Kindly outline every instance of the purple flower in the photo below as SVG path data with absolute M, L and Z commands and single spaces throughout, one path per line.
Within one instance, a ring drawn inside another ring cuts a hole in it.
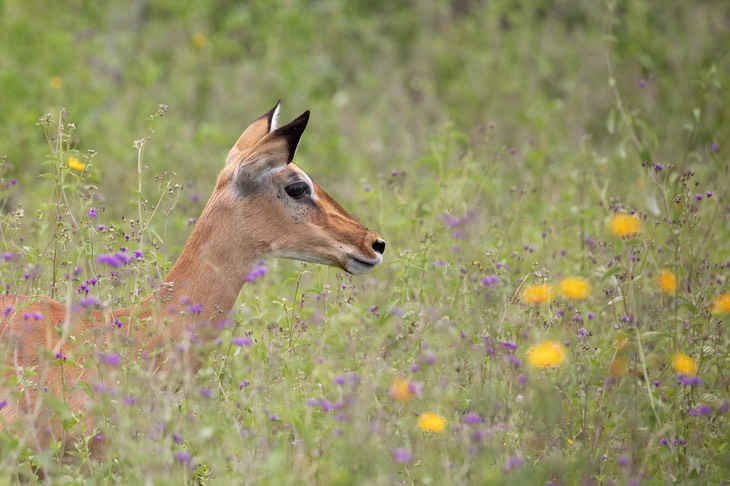
M 466 414 L 463 418 L 464 423 L 471 424 L 475 424 L 480 423 L 482 422 L 482 418 L 479 414 L 474 412 L 471 412 Z
M 249 272 L 244 279 L 247 282 L 254 282 L 258 279 L 261 278 L 269 272 L 263 261 L 259 261 L 256 267 Z
M 16 255 L 14 252 L 3 252 L 1 256 L 2 256 L 2 259 L 6 261 L 15 259 Z
M 0 410 L 1 410 L 6 406 L 8 402 L 7 399 L 1 399 L 0 402 Z
M 712 197 L 714 193 L 711 191 L 707 191 L 706 194 L 706 196 L 708 199 Z
M 204 387 L 200 389 L 200 395 L 205 398 L 210 398 L 212 394 L 212 393 L 211 389 L 207 387 Z
M 88 296 L 84 297 L 77 302 L 78 306 L 84 308 L 92 308 L 101 306 L 101 301 L 97 297 L 93 296 Z
M 97 209 L 93 207 L 91 207 L 88 212 L 89 219 L 90 218 L 95 218 L 98 216 Z
M 123 322 L 121 320 L 117 319 L 115 319 L 114 322 L 115 327 L 117 328 L 121 328 L 123 326 Z
M 711 143 L 709 147 L 712 152 L 718 152 L 720 149 L 720 145 L 717 143 Z
M 333 378 L 333 383 L 336 385 L 341 386 L 345 384 L 345 376 L 342 375 L 338 375 Z
M 624 467 L 622 466 L 627 466 L 630 462 L 630 461 L 629 457 L 625 456 L 618 456 L 616 460 L 618 465 Z
M 100 363 L 112 365 L 117 366 L 121 364 L 121 358 L 119 354 L 115 353 L 99 353 L 98 358 Z
M 512 351 L 516 349 L 517 348 L 517 344 L 513 342 L 509 341 L 502 341 L 500 344 L 506 349 Z
M 133 253 L 136 259 L 143 259 L 144 255 L 142 251 L 138 249 L 135 249 Z
M 658 387 L 662 384 L 661 383 L 659 380 L 655 380 L 652 382 L 653 386 Z
M 115 268 L 122 266 L 127 263 L 125 260 L 118 258 L 119 253 L 113 255 L 111 254 L 103 254 L 96 257 L 97 262 L 105 264 Z
M 595 314 L 593 312 L 589 312 L 587 313 L 587 317 L 589 320 L 593 320 L 595 318 Z
M 412 459 L 412 453 L 407 449 L 401 448 L 394 449 L 392 454 L 393 460 L 397 463 L 402 464 L 410 462 Z
M 193 303 L 195 304 L 191 304 L 188 308 L 189 312 L 193 313 L 194 314 L 200 314 L 202 311 L 202 305 L 198 303 Z
M 514 155 L 517 151 L 516 147 L 509 147 L 508 152 L 510 155 Z
M 518 382 L 522 384 L 526 383 L 528 378 L 526 374 L 520 374 L 518 378 Z
M 67 356 L 61 352 L 58 352 L 54 354 L 54 356 L 55 358 L 61 360 L 61 361 L 65 361 L 67 358 Z
M 698 193 L 693 197 L 698 201 L 703 199 L 703 195 Z
M 7 186 L 12 186 L 17 184 L 17 180 L 13 179 L 9 179 L 6 183 Z
M 497 275 L 493 274 L 491 274 L 482 278 L 482 283 L 486 286 L 491 286 L 495 285 L 499 283 L 499 279 Z
M 520 456 L 512 456 L 507 459 L 505 466 L 503 469 L 504 472 L 508 472 L 524 463 L 524 459 Z
M 126 405 L 131 406 L 135 405 L 137 400 L 136 399 L 134 396 L 130 395 L 126 395 L 123 399 L 123 403 Z
M 189 452 L 182 450 L 184 451 L 179 451 L 175 453 L 174 457 L 177 462 L 185 463 L 189 463 L 190 462 L 192 458 Z
M 12 305 L 7 307 L 2 311 L 2 313 L 3 317 L 7 316 L 15 310 L 15 309 Z
M 698 406 L 689 408 L 688 413 L 691 416 L 705 416 L 711 414 L 712 410 L 710 406 L 706 404 L 699 404 Z
M 172 438 L 175 443 L 179 445 L 182 444 L 183 440 L 182 436 L 181 435 L 177 433 L 173 433 L 172 436 Z
M 685 386 L 691 386 L 698 385 L 696 386 L 702 385 L 702 380 L 699 376 L 693 375 L 685 375 L 681 373 L 677 375 L 678 384 Z
M 251 338 L 247 336 L 237 336 L 233 338 L 232 338 L 231 342 L 233 345 L 241 347 L 242 346 L 249 346 L 253 344 L 253 342 Z

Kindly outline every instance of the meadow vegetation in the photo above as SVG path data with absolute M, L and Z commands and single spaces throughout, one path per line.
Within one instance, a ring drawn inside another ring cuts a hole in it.
M 100 356 L 99 368 L 114 367 L 121 379 L 114 389 L 89 386 L 100 428 L 83 431 L 89 440 L 107 443 L 106 457 L 95 462 L 81 443 L 72 462 L 59 462 L 57 446 L 39 452 L 16 433 L 28 424 L 8 423 L 0 434 L 0 484 L 32 480 L 39 469 L 54 483 L 200 484 L 724 484 L 730 480 L 730 332 L 730 209 L 727 119 L 730 107 L 730 6 L 727 2 L 587 1 L 513 2 L 504 0 L 243 2 L 158 0 L 127 2 L 8 0 L 0 2 L 0 198 L 1 277 L 4 293 L 51 297 L 85 308 L 119 307 L 139 302 L 172 266 L 210 192 L 229 148 L 247 125 L 282 97 L 284 121 L 310 108 L 313 116 L 294 160 L 362 222 L 388 241 L 384 263 L 363 277 L 351 277 L 336 269 L 279 260 L 265 261 L 244 289 L 221 339 L 192 350 L 208 358 L 196 375 L 181 370 L 180 388 L 172 388 L 130 356 Z M 0 406 L 18 398 L 16 369 L 0 375 Z M 49 398 L 49 404 L 71 430 L 82 413 Z M 10 351 L 0 338 L 2 364 Z

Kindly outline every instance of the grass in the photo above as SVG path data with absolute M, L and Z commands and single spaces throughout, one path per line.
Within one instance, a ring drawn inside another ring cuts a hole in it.
M 0 483 L 33 478 L 32 467 L 45 469 L 51 482 L 254 484 L 577 484 L 718 484 L 730 480 L 727 305 L 716 299 L 728 293 L 728 172 L 725 125 L 728 105 L 727 6 L 722 2 L 666 6 L 647 1 L 602 3 L 554 2 L 547 8 L 503 2 L 428 2 L 402 7 L 387 2 L 233 3 L 150 2 L 118 7 L 77 1 L 62 5 L 9 1 L 0 4 L 2 119 L 2 278 L 6 292 L 74 300 L 90 296 L 113 308 L 138 302 L 163 276 L 180 251 L 230 147 L 245 126 L 281 96 L 285 120 L 311 107 L 313 116 L 296 161 L 347 208 L 388 242 L 384 264 L 358 279 L 329 268 L 270 259 L 267 275 L 245 286 L 220 344 L 193 350 L 207 360 L 197 376 L 183 372 L 178 390 L 131 358 L 118 364 L 120 380 L 115 390 L 89 390 L 102 428 L 84 434 L 107 443 L 107 456 L 97 463 L 80 444 L 75 463 L 61 464 L 53 447 L 39 452 L 16 440 L 19 424 L 6 424 L 0 435 Z M 116 272 L 96 259 L 124 248 L 142 253 Z M 81 412 L 48 400 L 71 428 Z M 15 392 L 14 375 L 0 380 L 0 401 Z M 544 303 L 534 285 L 552 288 Z M 616 214 L 638 216 L 615 224 Z

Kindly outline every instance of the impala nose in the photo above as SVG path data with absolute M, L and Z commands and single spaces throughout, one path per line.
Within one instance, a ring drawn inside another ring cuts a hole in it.
M 384 253 L 385 247 L 386 246 L 385 241 L 379 238 L 373 242 L 372 247 L 375 252 L 382 255 Z

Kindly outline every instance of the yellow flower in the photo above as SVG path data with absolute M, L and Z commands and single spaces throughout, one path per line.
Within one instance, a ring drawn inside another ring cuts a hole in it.
M 533 285 L 535 284 L 525 286 L 522 292 L 522 298 L 526 303 L 533 304 L 540 304 L 550 301 L 552 294 L 552 287 L 548 284 Z
M 666 270 L 660 272 L 657 276 L 657 284 L 663 293 L 672 294 L 676 292 L 677 286 L 677 280 L 676 276 L 673 272 Z
M 562 295 L 568 298 L 578 300 L 583 300 L 589 295 L 591 287 L 587 281 L 578 277 L 569 277 L 564 279 L 560 283 L 560 290 Z
M 86 164 L 78 160 L 77 158 L 73 157 L 69 157 L 68 160 L 68 167 L 72 169 L 73 170 L 81 171 L 85 169 L 86 165 Z
M 555 367 L 563 362 L 566 357 L 565 349 L 560 343 L 553 341 L 545 341 L 529 348 L 527 352 L 527 359 L 532 366 L 538 368 L 548 368 Z
M 610 365 L 609 372 L 611 376 L 620 376 L 624 374 L 628 371 L 628 361 L 626 357 L 622 356 L 615 356 Z
M 413 394 L 409 381 L 403 378 L 397 377 L 392 381 L 390 387 L 389 392 L 392 399 L 398 401 L 406 401 L 410 399 Z
M 206 44 L 207 40 L 206 35 L 201 32 L 195 32 L 192 36 L 191 38 L 191 42 L 194 47 L 199 49 L 203 47 Z
M 617 213 L 612 216 L 610 223 L 610 231 L 615 235 L 621 237 L 629 237 L 637 235 L 641 233 L 642 225 L 640 218 L 635 215 L 631 215 L 623 213 Z
M 49 82 L 49 86 L 55 89 L 58 89 L 62 88 L 63 84 L 63 80 L 61 76 L 55 75 L 50 77 Z
M 437 433 L 443 431 L 445 427 L 447 422 L 444 417 L 434 413 L 427 412 L 421 414 L 418 419 L 418 426 L 423 430 L 429 432 Z
M 685 375 L 695 375 L 697 371 L 698 367 L 697 363 L 692 357 L 680 352 L 674 354 L 672 363 L 674 368 L 676 371 Z
M 723 292 L 714 299 L 712 313 L 715 314 L 722 314 L 730 312 L 730 292 Z

